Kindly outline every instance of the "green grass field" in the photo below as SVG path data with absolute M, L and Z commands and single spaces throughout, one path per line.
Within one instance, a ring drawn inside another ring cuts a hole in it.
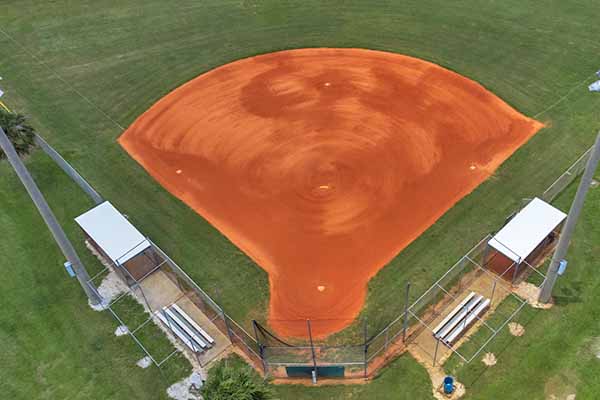
M 113 333 L 117 325 L 108 312 L 101 313 L 92 311 L 77 283 L 62 269 L 63 257 L 25 191 L 7 163 L 0 164 L 0 225 L 3 229 L 0 244 L 0 270 L 3 275 L 0 285 L 2 296 L 0 316 L 0 339 L 2 346 L 0 353 L 0 399 L 166 399 L 165 387 L 189 373 L 189 364 L 179 356 L 168 363 L 162 373 L 155 367 L 143 371 L 134 364 L 145 355 L 127 336 L 117 338 Z M 80 195 L 80 189 L 40 151 L 28 159 L 28 166 L 58 218 L 67 221 L 93 205 Z M 83 262 L 94 272 L 101 268 L 80 241 L 75 243 Z M 65 225 L 68 234 L 76 237 L 76 227 L 72 225 Z M 169 350 L 161 344 L 161 350 Z M 151 346 L 158 341 L 149 341 Z
M 210 225 L 158 185 L 116 144 L 116 138 L 136 117 L 167 92 L 207 70 L 239 58 L 283 49 L 303 47 L 361 47 L 398 52 L 433 61 L 478 81 L 519 110 L 544 122 L 548 125 L 500 168 L 496 175 L 463 200 L 371 280 L 364 313 L 373 333 L 402 310 L 401 289 L 410 278 L 415 297 L 487 232 L 496 229 L 523 198 L 539 194 L 592 143 L 600 118 L 600 95 L 593 96 L 584 89 L 598 65 L 600 26 L 595 20 L 600 4 L 593 1 L 457 1 L 387 1 L 291 2 L 269 1 L 151 1 L 4 1 L 0 23 L 0 85 L 7 93 L 3 99 L 14 109 L 26 113 L 41 134 L 99 190 L 172 256 L 231 316 L 242 323 L 266 318 L 268 291 L 266 274 Z M 140 357 L 132 343 L 111 336 L 115 326 L 110 316 L 89 311 L 74 282 L 61 270 L 62 259 L 25 194 L 5 164 L 0 164 L 0 220 L 4 229 L 0 247 L 0 268 L 7 278 L 0 283 L 8 305 L 0 313 L 0 335 L 10 344 L 8 352 L 0 352 L 0 389 L 15 398 L 153 398 L 186 368 L 176 363 L 168 377 L 159 378 L 157 370 L 138 370 L 133 363 Z M 91 205 L 41 153 L 26 160 L 53 208 L 91 264 L 71 219 Z M 515 390 L 506 376 L 511 376 L 522 385 L 527 385 L 522 353 L 511 349 L 501 355 L 515 368 L 503 367 L 502 377 L 468 368 L 458 375 L 473 380 L 473 395 L 486 399 L 502 390 Z M 539 333 L 555 319 L 572 318 L 566 328 L 580 324 L 587 333 L 598 327 L 583 302 L 561 305 L 544 317 L 532 317 L 530 330 Z M 569 289 L 591 297 L 598 287 L 590 277 L 591 259 L 577 284 Z M 544 364 L 545 347 L 532 341 L 532 369 Z M 396 382 L 396 370 L 420 368 L 411 360 L 403 360 L 383 375 Z M 576 364 L 572 366 L 582 383 L 592 378 Z M 543 383 L 549 377 L 542 367 L 536 378 Z M 83 343 L 71 337 L 78 332 L 87 334 Z M 531 398 L 541 398 L 538 384 Z M 574 363 L 575 355 L 557 360 Z M 293 393 L 286 398 L 301 398 L 305 394 Z M 595 230 L 590 222 L 579 229 Z M 583 257 L 591 250 L 577 247 Z M 555 331 L 556 341 L 567 337 Z M 14 318 L 26 315 L 23 325 Z M 558 352 L 561 342 L 550 342 Z M 32 386 L 32 374 L 41 379 Z

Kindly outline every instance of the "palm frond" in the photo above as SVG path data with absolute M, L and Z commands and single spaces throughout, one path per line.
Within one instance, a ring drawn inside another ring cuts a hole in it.
M 30 153 L 35 145 L 35 131 L 31 126 L 27 124 L 25 115 L 9 112 L 0 108 L 0 125 L 13 145 L 18 155 L 22 157 Z M 6 156 L 2 150 L 0 150 L 0 159 L 6 158 Z

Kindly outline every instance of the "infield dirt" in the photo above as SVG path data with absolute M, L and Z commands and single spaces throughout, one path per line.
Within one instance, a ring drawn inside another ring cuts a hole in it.
M 542 124 L 517 112 L 478 83 L 429 62 L 397 54 L 359 49 L 321 49 L 283 51 L 240 60 L 209 71 L 171 92 L 138 118 L 118 141 L 156 180 L 205 218 L 268 272 L 271 290 L 269 324 L 278 334 L 288 337 L 307 337 L 305 318 L 311 318 L 314 337 L 323 337 L 342 329 L 357 316 L 365 300 L 367 281 L 457 202 L 490 176 L 497 167 L 541 128 Z

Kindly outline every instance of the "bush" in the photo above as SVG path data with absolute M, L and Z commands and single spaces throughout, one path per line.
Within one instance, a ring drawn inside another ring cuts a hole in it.
M 226 359 L 222 360 L 209 370 L 208 379 L 204 384 L 201 392 L 205 400 L 266 400 L 272 398 L 272 393 L 267 385 L 254 370 L 242 362 L 234 362 L 237 360 L 230 360 Z
M 26 123 L 26 118 L 21 114 L 13 113 L 0 108 L 0 125 L 13 145 L 17 153 L 21 157 L 30 153 L 30 152 L 35 145 L 34 139 L 35 133 L 34 129 Z M 0 159 L 6 158 L 6 156 L 2 150 L 0 150 Z

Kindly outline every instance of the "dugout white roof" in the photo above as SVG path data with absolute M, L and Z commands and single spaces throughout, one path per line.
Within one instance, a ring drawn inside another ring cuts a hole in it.
M 519 264 L 530 255 L 541 242 L 566 218 L 566 214 L 538 198 L 534 198 L 529 204 L 516 214 L 488 243 L 492 247 L 513 261 Z
M 110 258 L 113 262 L 123 264 L 137 255 L 146 249 L 150 247 L 150 243 L 110 202 L 106 201 L 74 219 L 77 223 L 87 234 Z

